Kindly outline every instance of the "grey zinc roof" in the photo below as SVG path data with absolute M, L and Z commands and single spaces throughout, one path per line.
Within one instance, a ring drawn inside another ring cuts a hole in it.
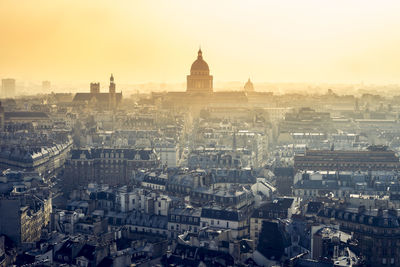
M 386 228 L 399 228 L 399 217 L 391 214 L 390 215 L 390 211 L 384 211 L 382 215 L 379 215 L 377 210 L 366 210 L 362 212 L 358 212 L 358 209 L 342 209 L 327 207 L 319 212 L 318 216 L 322 217 L 335 218 L 340 220 L 351 221 L 363 224 L 368 225 L 376 226 Z
M 6 121 L 7 120 L 14 118 L 22 118 L 26 117 L 33 118 L 47 119 L 50 117 L 44 112 L 39 112 L 21 111 L 16 111 L 12 112 L 6 112 L 4 113 Z
M 99 93 L 95 94 L 89 93 L 78 93 L 74 96 L 73 101 L 73 102 L 90 101 L 93 97 L 99 102 L 107 102 L 108 104 L 109 98 L 109 93 Z M 122 93 L 116 93 L 116 98 L 117 102 L 120 102 L 122 98 Z
M 71 159 L 80 159 L 81 154 L 83 153 L 87 159 L 90 159 L 101 158 L 101 153 L 119 153 L 121 156 L 123 153 L 123 158 L 125 159 L 134 160 L 136 155 L 139 154 L 141 160 L 147 160 L 151 159 L 151 154 L 155 153 L 154 152 L 153 149 L 148 148 L 146 149 L 122 149 L 102 148 L 94 148 L 90 149 L 75 149 L 71 151 Z
M 142 213 L 137 211 L 133 211 L 129 216 L 127 219 L 127 224 L 138 226 L 149 227 L 163 229 L 167 229 L 168 221 L 168 220 L 167 216 L 157 215 L 153 215 Z

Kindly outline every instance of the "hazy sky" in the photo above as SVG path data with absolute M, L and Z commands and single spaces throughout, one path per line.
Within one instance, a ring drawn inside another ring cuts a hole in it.
M 202 1 L 146 0 L 140 1 L 126 0 L 0 0 L 0 78 L 13 77 L 26 80 L 79 81 L 105 81 L 111 72 L 115 75 L 117 83 L 156 82 L 184 82 L 200 45 L 205 59 L 208 63 L 216 81 L 245 81 L 250 75 L 255 82 L 366 82 L 387 83 L 400 82 L 400 1 L 305 0 L 249 1 L 218 0 Z

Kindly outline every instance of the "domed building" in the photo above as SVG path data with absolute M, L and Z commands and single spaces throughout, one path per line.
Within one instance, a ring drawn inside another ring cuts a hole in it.
M 253 84 L 250 79 L 250 77 L 244 86 L 244 91 L 247 92 L 253 92 L 255 91 L 254 88 Z
M 204 93 L 208 94 L 213 92 L 213 77 L 208 73 L 210 73 L 208 64 L 204 61 L 201 49 L 199 49 L 197 59 L 193 63 L 191 67 L 190 73 L 187 77 L 187 93 L 199 93 L 204 94 Z
M 206 110 L 215 117 L 227 118 L 235 116 L 238 117 L 245 115 L 249 107 L 262 107 L 271 105 L 271 98 L 273 94 L 269 92 L 256 92 L 253 84 L 249 79 L 242 90 L 217 90 L 216 93 L 213 89 L 213 76 L 211 76 L 208 64 L 203 58 L 201 49 L 199 49 L 197 58 L 191 66 L 190 75 L 187 75 L 187 87 L 186 91 L 172 91 L 164 93 L 152 93 L 153 101 L 160 101 L 165 107 L 189 109 L 193 117 L 200 116 L 201 110 Z

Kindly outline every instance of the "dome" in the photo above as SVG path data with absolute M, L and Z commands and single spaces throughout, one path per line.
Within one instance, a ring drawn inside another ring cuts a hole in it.
M 194 61 L 191 67 L 191 73 L 193 74 L 199 72 L 207 72 L 208 75 L 209 71 L 209 67 L 207 63 L 203 60 L 202 53 L 201 49 L 200 48 L 198 52 L 198 56 L 197 60 Z
M 250 78 L 249 78 L 244 87 L 244 90 L 247 91 L 254 91 L 254 87 L 252 82 L 250 80 Z

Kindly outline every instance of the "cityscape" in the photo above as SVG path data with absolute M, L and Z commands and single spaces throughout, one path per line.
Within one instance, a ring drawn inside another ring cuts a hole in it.
M 185 3 L 178 1 L 165 2 L 119 1 L 110 2 L 44 1 L 38 6 L 28 2 L 5 1 L 0 7 L 0 33 L 16 32 L 0 46 L 0 80 L 0 266 L 87 267 L 169 266 L 358 267 L 400 266 L 400 73 L 398 48 L 379 54 L 380 69 L 365 66 L 373 55 L 359 42 L 360 53 L 352 59 L 360 65 L 351 70 L 333 66 L 331 57 L 342 59 L 341 41 L 326 58 L 301 47 L 318 39 L 306 39 L 309 35 L 319 33 L 321 46 L 344 34 L 360 37 L 365 32 L 373 44 L 391 40 L 385 30 L 378 36 L 379 24 L 368 33 L 363 22 L 381 19 L 395 29 L 400 28 L 399 2 L 371 4 L 357 1 L 329 3 L 302 0 L 292 4 L 275 1 L 222 1 L 215 4 L 215 10 L 221 17 L 203 12 L 213 5 L 210 1 Z M 271 43 L 275 52 L 267 51 L 270 40 L 256 34 L 271 26 L 267 22 L 280 15 L 294 18 L 292 22 L 277 21 L 276 27 L 289 30 L 299 43 L 290 46 L 300 54 L 284 72 L 279 64 L 269 75 L 261 74 L 271 69 L 276 56 L 286 62 L 292 53 Z M 139 43 L 153 34 L 152 29 L 160 34 L 157 44 L 144 46 L 141 53 L 124 54 L 127 46 Z M 181 35 L 180 43 L 170 41 L 168 35 L 194 25 L 193 31 Z M 67 36 L 70 29 L 94 32 L 72 44 L 81 34 Z M 93 42 L 105 38 L 110 43 L 98 42 L 93 51 L 99 61 L 86 57 Z M 250 34 L 241 42 L 230 42 L 231 34 L 238 35 L 243 29 Z M 50 31 L 65 42 L 58 43 L 45 34 L 34 34 L 37 30 Z M 20 44 L 17 40 L 29 29 L 32 42 Z M 115 33 L 98 31 L 103 25 L 122 32 Z M 303 12 L 309 7 L 319 8 L 320 14 Z M 251 27 L 243 21 L 256 19 L 258 27 Z M 346 28 L 338 18 L 356 22 Z M 71 56 L 76 63 L 76 69 L 68 70 Z M 332 65 L 328 72 L 326 65 L 314 66 L 320 60 Z M 215 40 L 195 31 L 208 30 Z M 310 29 L 303 17 L 308 17 L 316 28 Z M 324 40 L 328 24 L 332 39 Z M 271 62 L 264 62 L 263 49 L 271 58 Z M 155 63 L 149 63 L 157 55 L 166 55 Z M 130 25 L 132 20 L 143 22 L 139 27 Z M 400 40 L 398 33 L 392 37 L 394 44 Z M 294 33 L 303 27 L 311 32 Z M 297 19 L 305 23 L 300 25 L 291 24 Z M 244 19 L 235 20 L 243 10 Z M 349 39 L 352 46 L 357 46 L 355 39 Z M 199 45 L 193 36 L 203 39 Z M 33 43 L 43 46 L 39 52 Z M 187 18 L 186 25 L 177 21 Z M 363 8 L 357 16 L 352 12 Z M 128 36 L 123 30 L 134 31 Z M 175 16 L 168 12 L 176 8 Z M 100 14 L 99 21 L 91 20 Z

